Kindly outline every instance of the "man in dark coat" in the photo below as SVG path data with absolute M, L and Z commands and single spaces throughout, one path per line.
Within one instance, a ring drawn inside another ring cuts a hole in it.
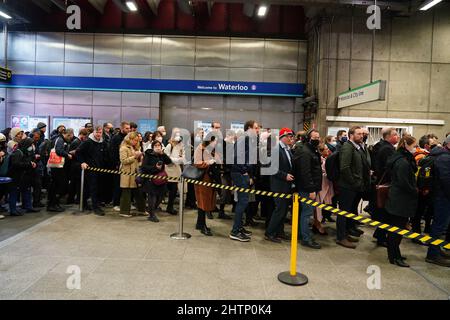
M 103 140 L 103 130 L 102 126 L 96 126 L 94 132 L 90 134 L 88 139 L 80 145 L 77 155 L 78 158 L 81 163 L 81 168 L 85 170 L 86 178 L 85 194 L 84 201 L 85 201 L 84 206 L 90 209 L 87 205 L 87 198 L 90 197 L 92 202 L 92 208 L 96 215 L 102 216 L 106 215 L 99 205 L 98 192 L 100 186 L 98 183 L 98 174 L 92 171 L 86 170 L 88 167 L 103 168 L 105 155 L 107 151 L 106 146 Z M 120 174 L 119 177 L 119 188 L 120 186 Z
M 356 214 L 358 211 L 358 205 L 362 198 L 364 192 L 367 192 L 370 188 L 370 161 L 367 160 L 368 154 L 362 149 L 361 145 L 363 142 L 363 131 L 361 127 L 356 126 L 349 129 L 349 141 L 345 142 L 339 151 L 339 156 L 340 172 L 338 182 L 340 192 L 339 199 L 340 209 Z M 336 243 L 348 248 L 357 248 L 352 242 L 357 242 L 359 237 L 363 234 L 363 231 L 356 228 L 355 221 L 351 220 L 339 215 L 336 220 L 337 232 L 337 239 Z
M 278 169 L 276 173 L 271 176 L 271 191 L 278 193 L 291 193 L 294 181 L 295 181 L 294 172 L 293 154 L 290 150 L 294 142 L 294 134 L 292 130 L 288 128 L 284 128 L 280 130 L 280 141 L 277 147 L 272 150 L 271 158 L 278 156 Z M 268 226 L 265 233 L 265 239 L 269 241 L 280 243 L 282 238 L 287 239 L 291 238 L 284 233 L 284 222 L 289 204 L 289 200 L 282 198 L 274 198 L 275 208 L 273 212 Z
M 447 136 L 443 148 L 436 147 L 431 151 L 431 155 L 435 157 L 434 164 L 434 179 L 433 183 L 434 207 L 434 216 L 431 228 L 430 236 L 437 239 L 443 235 L 448 229 L 450 222 L 450 136 Z M 426 261 L 432 263 L 450 268 L 450 260 L 448 259 L 448 255 L 444 255 L 439 249 L 438 247 L 430 245 L 428 251 Z
M 318 151 L 318 147 L 320 142 L 320 135 L 318 131 L 312 128 L 307 134 L 306 143 L 294 154 L 294 164 L 296 181 L 295 184 L 300 196 L 304 198 L 308 198 L 312 200 L 316 199 L 317 192 L 321 191 L 322 185 L 322 179 L 321 156 Z M 309 227 L 309 223 L 315 207 L 313 207 L 303 202 L 301 203 L 300 228 L 302 239 L 302 245 L 315 249 L 320 249 L 322 246 L 313 240 Z
M 387 170 L 387 161 L 395 153 L 395 146 L 399 140 L 399 135 L 395 128 L 386 128 L 383 132 L 383 139 L 374 146 L 373 153 L 373 160 L 372 165 L 377 184 L 390 182 L 390 177 L 389 170 Z M 371 196 L 370 207 L 370 211 L 374 220 L 382 222 L 385 215 L 385 208 L 377 208 L 376 203 L 376 191 L 373 185 Z M 377 245 L 382 246 L 387 246 L 386 239 L 387 234 L 385 230 L 377 228 L 374 233 L 373 237 L 377 239 Z
M 22 207 L 27 213 L 39 212 L 39 210 L 32 208 L 32 197 L 31 190 L 33 171 L 37 166 L 35 162 L 35 156 L 33 142 L 32 138 L 27 138 L 20 141 L 17 148 L 10 156 L 10 166 L 8 176 L 12 178 L 12 181 L 10 185 L 9 204 L 10 212 L 11 216 L 23 215 L 23 212 L 16 208 L 16 204 L 19 192 L 21 193 L 22 201 Z

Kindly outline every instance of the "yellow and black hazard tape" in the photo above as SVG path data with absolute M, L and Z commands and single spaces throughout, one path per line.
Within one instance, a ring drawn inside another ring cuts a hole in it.
M 404 229 L 377 221 L 355 214 L 329 206 L 329 205 L 320 203 L 310 199 L 299 196 L 299 201 L 308 205 L 329 211 L 333 213 L 359 222 L 372 227 L 376 227 L 385 230 L 389 232 L 398 234 L 406 238 L 419 240 L 423 243 L 431 245 L 440 246 L 446 249 L 450 249 L 450 242 L 439 239 L 435 239 L 427 235 L 417 233 Z M 280 193 L 243 188 L 235 186 L 229 186 L 185 178 L 185 182 L 203 186 L 240 192 L 277 198 L 290 199 L 294 196 L 291 194 Z M 87 170 L 101 173 L 120 174 L 120 175 L 135 176 L 152 179 L 162 179 L 174 182 L 178 182 L 181 180 L 177 177 L 165 177 L 154 175 L 135 173 L 129 173 L 113 170 L 88 167 Z

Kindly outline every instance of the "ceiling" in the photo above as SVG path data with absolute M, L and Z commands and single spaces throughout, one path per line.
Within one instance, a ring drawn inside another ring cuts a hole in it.
M 78 5 L 81 9 L 82 32 L 141 33 L 236 36 L 289 38 L 300 39 L 306 38 L 305 29 L 308 19 L 326 10 L 340 9 L 352 6 L 366 7 L 374 1 L 358 0 L 227 0 L 222 1 L 154 0 L 133 0 L 139 9 L 136 13 L 130 11 L 122 0 L 7 0 L 0 7 L 14 17 L 9 23 L 11 30 L 56 31 L 67 31 L 66 22 L 67 18 L 66 7 L 72 4 Z M 421 0 L 398 0 L 396 1 L 377 1 L 383 10 L 401 14 L 410 13 L 416 9 Z M 256 12 L 261 2 L 269 6 L 267 15 L 263 17 L 258 17 Z

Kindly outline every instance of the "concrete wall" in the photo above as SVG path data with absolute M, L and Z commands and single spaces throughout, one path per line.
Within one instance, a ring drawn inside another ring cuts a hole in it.
M 207 37 L 143 36 L 107 34 L 44 33 L 10 32 L 8 39 L 8 64 L 15 74 L 73 76 L 135 78 L 215 80 L 304 83 L 306 82 L 306 66 L 307 42 L 301 41 L 262 39 L 215 38 Z M 19 89 L 9 89 L 2 93 L 7 96 L 6 107 L 3 112 L 7 126 L 12 114 L 92 117 L 96 123 L 107 120 L 117 124 L 122 120 L 136 121 L 141 118 L 161 119 L 160 99 L 159 94 L 141 93 Z M 279 99 L 283 105 L 287 101 L 293 111 L 295 99 Z M 206 107 L 210 97 L 201 96 L 204 101 L 199 101 L 198 106 Z
M 336 106 L 336 98 L 338 94 L 352 88 L 365 84 L 370 81 L 372 35 L 366 26 L 367 15 L 363 12 L 357 12 L 354 21 L 354 32 L 352 50 L 352 62 L 350 67 L 351 16 L 335 16 L 331 28 L 329 23 L 323 24 L 321 30 L 321 51 L 319 67 L 319 106 L 317 123 L 324 135 L 328 126 L 345 127 L 362 123 L 332 122 L 326 121 L 326 116 L 346 116 L 380 118 L 429 119 L 445 120 L 445 125 L 413 125 L 409 124 L 393 126 L 413 126 L 413 136 L 419 137 L 425 133 L 434 132 L 442 138 L 446 132 L 450 131 L 450 3 L 443 3 L 433 10 L 418 12 L 411 17 L 399 17 L 391 18 L 384 14 L 381 29 L 376 31 L 374 57 L 374 80 L 387 80 L 386 101 L 377 101 L 348 107 L 338 110 Z M 386 126 L 384 122 L 369 125 Z

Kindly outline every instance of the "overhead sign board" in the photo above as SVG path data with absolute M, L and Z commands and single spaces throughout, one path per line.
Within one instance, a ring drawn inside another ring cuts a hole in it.
M 379 80 L 350 90 L 349 90 L 340 94 L 337 99 L 338 109 L 350 106 L 378 100 L 385 100 L 386 84 L 386 80 Z
M 279 96 L 300 97 L 304 96 L 305 84 L 295 83 L 248 82 L 224 81 L 184 80 L 158 79 L 116 78 L 94 77 L 49 76 L 25 75 L 15 75 L 11 82 L 7 84 L 0 83 L 0 87 L 13 88 L 26 88 L 43 89 L 66 90 L 109 91 L 146 92 L 177 93 L 208 94 L 233 95 Z

